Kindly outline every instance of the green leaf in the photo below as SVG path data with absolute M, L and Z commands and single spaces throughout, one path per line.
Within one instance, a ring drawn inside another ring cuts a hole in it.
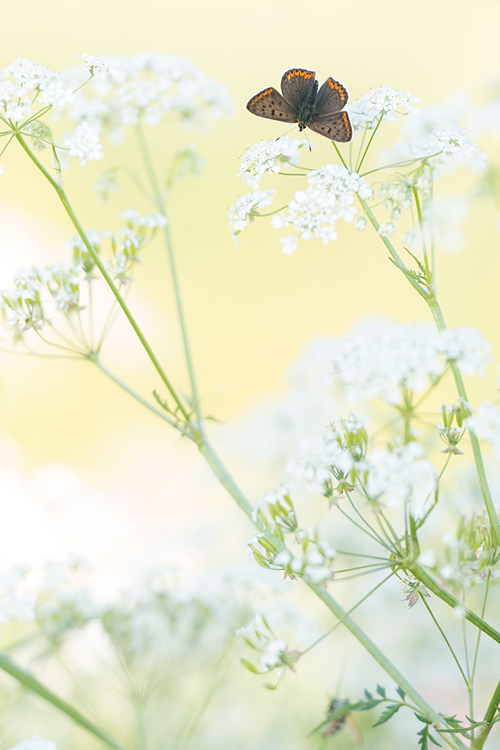
M 376 692 L 384 699 L 386 698 L 386 692 L 385 688 L 377 684 Z
M 390 719 L 397 713 L 402 706 L 401 702 L 387 707 L 382 713 L 380 717 L 374 725 L 373 723 L 373 728 L 387 722 Z
M 396 691 L 403 701 L 404 701 L 406 693 L 405 692 L 402 688 L 398 686 L 396 689 Z
M 354 709 L 356 710 L 363 711 L 369 710 L 377 706 L 384 701 L 382 700 L 384 699 L 371 699 L 373 700 L 361 701 L 360 700 L 359 708 Z
M 414 714 L 418 720 L 428 725 L 431 724 L 431 721 L 427 718 L 420 714 L 417 714 L 415 711 Z
M 0 652 L 0 669 L 9 674 L 26 688 L 54 706 L 60 711 L 68 716 L 77 724 L 101 740 L 110 747 L 116 750 L 123 750 L 122 746 L 103 730 L 94 724 L 84 716 L 76 709 L 58 696 L 42 684 L 33 674 L 19 666 L 4 652 Z
M 427 725 L 416 734 L 420 737 L 419 744 L 422 748 L 422 750 L 428 750 L 428 739 L 434 744 L 441 747 L 441 745 L 430 733 L 430 724 L 425 724 Z

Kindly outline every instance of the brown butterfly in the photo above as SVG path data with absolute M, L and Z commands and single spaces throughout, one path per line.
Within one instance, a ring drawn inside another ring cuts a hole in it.
M 313 131 L 335 141 L 348 143 L 352 138 L 352 126 L 347 111 L 342 111 L 348 100 L 348 92 L 344 86 L 330 77 L 323 84 L 320 89 L 314 71 L 298 68 L 292 68 L 284 73 L 281 80 L 282 95 L 273 87 L 266 88 L 252 97 L 246 106 L 249 111 L 257 116 L 289 123 L 298 123 L 300 132 L 308 127 Z

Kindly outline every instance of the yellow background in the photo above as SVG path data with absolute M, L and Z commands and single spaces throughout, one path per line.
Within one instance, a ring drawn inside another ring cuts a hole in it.
M 283 70 L 296 64 L 316 70 L 320 81 L 331 74 L 346 84 L 352 101 L 371 88 L 388 83 L 420 97 L 423 105 L 439 102 L 458 87 L 480 96 L 488 80 L 498 74 L 497 34 L 500 18 L 500 3 L 489 0 L 463 10 L 453 2 L 300 2 L 158 2 L 125 3 L 89 1 L 44 3 L 11 4 L 0 31 L 1 66 L 21 55 L 59 70 L 77 63 L 74 54 L 132 54 L 146 49 L 189 57 L 207 74 L 229 86 L 237 108 L 231 121 L 214 122 L 210 135 L 193 137 L 209 162 L 202 180 L 182 183 L 171 201 L 170 217 L 204 411 L 228 421 L 261 394 L 278 393 L 283 387 L 283 374 L 304 343 L 315 336 L 344 333 L 353 321 L 370 314 L 390 315 L 404 321 L 429 318 L 423 304 L 386 260 L 384 248 L 369 232 L 359 235 L 349 227 L 340 227 L 339 241 L 326 247 L 318 242 L 303 243 L 293 258 L 282 256 L 277 231 L 255 224 L 241 234 L 241 249 L 236 249 L 227 228 L 226 211 L 246 188 L 236 176 L 240 157 L 248 144 L 277 136 L 276 123 L 251 117 L 244 105 L 251 94 L 267 85 L 277 85 Z M 180 450 L 188 466 L 199 465 L 198 456 L 102 378 L 90 365 L 1 357 L 0 392 L 1 424 L 6 453 L 13 450 L 23 473 L 54 462 L 69 464 L 97 483 L 142 493 L 146 476 L 156 476 L 169 451 Z M 17 267 L 65 258 L 67 238 L 74 232 L 54 194 L 21 154 L 10 148 L 2 159 L 6 174 L 1 178 L 0 273 L 3 287 Z M 481 325 L 486 339 L 497 338 L 497 317 L 485 312 L 484 300 L 496 299 L 498 270 L 496 216 L 493 207 L 481 211 L 469 232 L 468 250 L 460 255 L 443 255 L 439 261 L 439 280 L 447 324 Z M 180 387 L 185 384 L 172 292 L 160 241 L 145 255 L 133 296 L 140 321 Z M 108 144 L 106 159 L 81 169 L 75 163 L 65 180 L 76 210 L 86 227 L 107 228 L 115 219 L 96 201 L 90 188 L 97 174 L 120 159 L 136 163 L 136 145 L 131 137 L 119 157 Z M 119 374 L 149 393 L 159 384 L 132 338 L 121 327 L 117 345 L 103 355 Z M 151 133 L 161 163 L 180 140 L 178 134 L 158 129 Z M 303 163 L 314 167 L 334 157 L 326 140 L 305 156 Z M 112 207 L 117 211 L 133 205 L 134 195 L 124 190 Z M 395 137 L 397 125 L 387 125 L 388 142 Z
M 497 32 L 500 20 L 500 4 L 493 0 L 462 10 L 453 2 L 296 2 L 144 2 L 133 4 L 89 0 L 85 3 L 45 2 L 10 6 L 0 32 L 1 66 L 5 66 L 17 56 L 33 59 L 58 70 L 78 63 L 74 54 L 132 54 L 146 49 L 189 57 L 208 75 L 228 85 L 237 107 L 231 121 L 214 122 L 209 135 L 192 137 L 209 162 L 202 180 L 181 183 L 170 204 L 170 217 L 204 412 L 229 421 L 261 395 L 281 392 L 287 366 L 311 337 L 345 333 L 352 322 L 371 314 L 389 315 L 403 321 L 429 318 L 423 304 L 386 259 L 385 249 L 368 230 L 361 236 L 349 226 L 340 226 L 339 241 L 325 247 L 319 242 L 302 243 L 293 258 L 281 254 L 278 232 L 256 222 L 241 235 L 241 249 L 236 249 L 227 227 L 226 211 L 247 188 L 237 177 L 239 158 L 249 143 L 277 136 L 277 124 L 253 117 L 244 108 L 249 96 L 266 85 L 278 85 L 283 69 L 298 65 L 316 70 L 320 81 L 332 74 L 348 87 L 352 101 L 371 88 L 388 83 L 420 97 L 423 105 L 441 101 L 459 87 L 481 97 L 488 81 L 498 75 Z M 200 469 L 199 457 L 88 365 L 2 356 L 0 377 L 1 426 L 6 455 L 17 456 L 20 471 L 28 474 L 47 464 L 69 464 L 97 485 L 130 492 L 141 513 L 159 504 L 156 486 L 172 491 L 161 466 L 175 465 L 176 495 L 197 493 L 187 489 L 187 476 Z M 11 147 L 1 160 L 6 171 L 1 179 L 0 282 L 4 288 L 16 268 L 65 258 L 67 239 L 74 233 L 53 192 L 22 155 Z M 491 206 L 476 213 L 464 254 L 440 256 L 438 273 L 447 324 L 481 325 L 486 339 L 497 339 L 497 320 L 484 303 L 497 297 L 498 243 L 495 209 Z M 186 390 L 175 312 L 163 249 L 159 241 L 146 252 L 131 299 L 143 327 L 166 364 L 173 381 Z M 120 161 L 137 164 L 137 146 L 131 136 L 119 155 L 107 144 L 105 160 L 80 169 L 75 162 L 64 180 L 75 208 L 86 227 L 115 227 L 116 218 L 96 200 L 90 188 L 97 174 Z M 149 394 L 159 382 L 124 326 L 117 326 L 116 341 L 103 357 L 122 377 Z M 183 136 L 160 127 L 149 131 L 162 165 Z M 311 168 L 334 158 L 328 141 L 315 137 L 316 148 L 302 162 Z M 115 212 L 134 205 L 135 195 L 124 188 L 111 206 Z M 395 139 L 398 125 L 388 124 L 386 143 Z M 222 507 L 231 501 L 216 492 Z M 185 465 L 170 457 L 180 452 Z
M 296 65 L 314 69 L 321 81 L 331 74 L 347 86 L 352 101 L 370 89 L 387 83 L 420 97 L 424 106 L 441 100 L 460 87 L 480 97 L 488 80 L 499 75 L 498 41 L 500 2 L 488 0 L 465 6 L 450 0 L 329 2 L 234 0 L 122 3 L 96 0 L 35 3 L 30 0 L 3 8 L 0 35 L 0 64 L 3 68 L 20 55 L 58 70 L 78 63 L 74 54 L 127 54 L 148 50 L 190 57 L 205 73 L 228 86 L 236 104 L 232 120 L 213 123 L 210 135 L 192 137 L 209 162 L 202 180 L 183 182 L 171 201 L 170 218 L 204 412 L 230 422 L 264 394 L 281 394 L 285 369 L 304 344 L 314 336 L 343 334 L 353 322 L 370 314 L 389 315 L 403 321 L 429 319 L 425 306 L 388 262 L 384 248 L 369 231 L 360 236 L 350 227 L 340 227 L 339 241 L 326 247 L 318 242 L 303 243 L 293 258 L 282 255 L 277 231 L 256 223 L 243 233 L 237 250 L 228 230 L 226 214 L 238 194 L 248 190 L 237 177 L 239 158 L 248 144 L 280 135 L 278 124 L 253 117 L 244 109 L 248 97 L 267 85 L 278 85 L 283 70 Z M 154 562 L 174 563 L 191 569 L 245 562 L 244 540 L 253 533 L 249 523 L 219 487 L 194 450 L 86 364 L 0 356 L 0 422 L 3 510 L 0 538 L 3 562 L 63 557 L 72 550 L 89 557 L 120 580 Z M 12 147 L 1 160 L 6 173 L 0 179 L 0 283 L 5 288 L 14 269 L 64 258 L 72 227 L 48 185 Z M 481 326 L 486 338 L 498 344 L 498 236 L 494 206 L 475 212 L 465 253 L 439 257 L 439 281 L 447 324 Z M 160 240 L 145 253 L 130 302 L 176 384 L 187 391 L 170 281 Z M 91 187 L 96 175 L 119 160 L 137 164 L 137 146 L 131 137 L 119 158 L 108 144 L 104 161 L 81 168 L 75 163 L 65 179 L 74 206 L 86 227 L 115 225 L 115 217 L 94 198 Z M 125 326 L 119 325 L 103 360 L 146 395 L 160 384 Z M 253 502 L 281 479 L 280 465 L 262 478 L 251 454 L 246 461 L 231 457 Z M 151 133 L 159 158 L 166 162 L 180 136 L 160 128 Z M 326 140 L 305 156 L 303 163 L 314 167 L 334 157 Z M 134 205 L 134 194 L 125 190 L 112 202 L 116 212 Z M 491 399 L 495 383 L 493 371 L 486 394 Z M 211 428 L 217 437 L 224 434 L 224 425 Z M 398 126 L 387 125 L 389 143 Z M 340 414 L 326 414 L 325 423 Z

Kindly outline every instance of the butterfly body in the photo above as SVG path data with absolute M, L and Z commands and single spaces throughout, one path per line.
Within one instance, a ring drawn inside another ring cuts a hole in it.
M 248 110 L 258 116 L 290 123 L 297 123 L 300 131 L 307 127 L 331 140 L 348 143 L 352 137 L 352 128 L 348 113 L 342 110 L 348 100 L 348 93 L 344 86 L 330 77 L 320 88 L 314 72 L 306 69 L 292 68 L 284 73 L 281 80 L 282 95 L 273 86 L 263 90 L 252 97 L 246 105 Z

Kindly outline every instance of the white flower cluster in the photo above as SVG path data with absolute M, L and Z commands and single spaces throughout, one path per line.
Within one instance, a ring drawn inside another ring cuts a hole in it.
M 300 554 L 294 554 L 288 549 L 282 551 L 275 557 L 275 564 L 283 569 L 286 575 L 293 577 L 298 575 L 304 578 L 309 582 L 316 585 L 325 585 L 332 579 L 334 575 L 331 569 L 336 553 L 329 543 L 320 539 L 316 528 L 309 531 L 301 530 L 296 534 L 296 540 L 302 547 Z
M 407 504 L 413 517 L 417 520 L 423 516 L 437 487 L 437 477 L 432 463 L 424 457 L 424 449 L 418 442 L 412 441 L 403 446 L 393 445 L 386 449 L 377 449 L 370 452 L 368 460 L 363 467 L 363 482 L 367 495 L 373 500 L 380 500 L 381 504 L 388 507 L 399 507 L 403 503 Z
M 411 324 L 400 324 L 377 320 L 358 327 L 356 333 L 343 338 L 319 342 L 318 346 L 306 355 L 312 366 L 322 369 L 324 384 L 339 382 L 349 400 L 379 397 L 390 403 L 400 403 L 402 387 L 417 392 L 422 392 L 441 375 L 449 362 L 456 362 L 467 375 L 484 375 L 487 366 L 491 360 L 490 345 L 477 329 L 458 327 L 440 334 L 430 327 Z M 300 367 L 307 371 L 308 365 L 306 360 Z
M 100 160 L 104 156 L 100 139 L 99 131 L 92 125 L 85 121 L 78 125 L 74 133 L 71 137 L 65 139 L 65 146 L 69 151 L 70 156 L 79 158 L 82 166 L 86 165 L 87 161 L 95 161 Z
M 262 141 L 248 148 L 241 160 L 239 176 L 251 187 L 256 190 L 259 188 L 260 182 L 265 173 L 279 173 L 283 167 L 290 165 L 297 165 L 300 160 L 300 150 L 308 145 L 307 141 L 283 137 L 268 142 Z
M 443 536 L 444 551 L 444 564 L 439 565 L 439 573 L 449 586 L 455 587 L 459 590 L 470 588 L 474 584 L 479 582 L 483 583 L 488 574 L 494 578 L 498 578 L 497 556 L 490 532 L 490 525 L 486 513 L 480 514 L 473 512 L 466 516 L 460 515 L 455 535 L 449 532 Z
M 479 439 L 485 442 L 490 443 L 495 454 L 500 458 L 500 409 L 495 405 L 489 402 L 485 402 L 475 410 L 473 416 L 466 419 L 466 425 L 468 429 L 476 433 Z
M 384 182 L 379 186 L 378 193 L 384 208 L 390 212 L 391 221 L 400 219 L 403 211 L 410 209 L 413 201 L 412 181 L 396 176 L 394 179 Z
M 309 185 L 305 191 L 298 191 L 286 210 L 273 217 L 272 224 L 274 228 L 293 227 L 295 234 L 281 239 L 284 254 L 292 254 L 297 248 L 298 239 L 308 240 L 315 238 L 321 239 L 325 245 L 337 239 L 336 222 L 341 218 L 347 222 L 352 221 L 357 211 L 353 204 L 357 193 L 362 199 L 370 199 L 373 194 L 371 186 L 357 174 L 349 172 L 346 168 L 340 165 L 328 164 L 308 174 Z
M 0 111 L 6 118 L 19 122 L 31 115 L 34 101 L 43 105 L 49 105 L 53 107 L 62 107 L 72 100 L 73 95 L 71 88 L 65 87 L 62 78 L 48 68 L 38 63 L 18 57 L 15 62 L 0 71 Z
M 110 56 L 106 58 L 106 78 L 94 76 L 90 84 L 75 94 L 74 103 L 68 109 L 69 116 L 77 122 L 87 121 L 99 129 L 106 128 L 121 132 L 123 126 L 141 121 L 151 125 L 159 125 L 165 116 L 176 115 L 187 126 L 205 126 L 210 119 L 226 116 L 231 112 L 232 106 L 228 92 L 223 85 L 207 77 L 189 60 L 182 57 L 147 52 L 129 56 Z M 91 59 L 86 61 L 87 69 L 73 68 L 63 72 L 63 76 L 75 89 L 84 82 L 88 70 L 92 72 L 92 66 L 97 64 Z M 103 71 L 103 65 L 98 65 L 99 72 Z
M 0 612 L 0 623 L 24 623 L 34 628 L 55 646 L 59 646 L 70 633 L 97 621 L 117 651 L 124 657 L 123 661 L 128 664 L 135 659 L 142 666 L 150 666 L 155 670 L 161 657 L 168 654 L 171 659 L 185 657 L 193 649 L 193 645 L 214 647 L 214 643 L 226 641 L 249 615 L 249 607 L 244 601 L 249 585 L 242 586 L 242 580 L 228 574 L 208 576 L 181 587 L 171 585 L 173 576 L 162 570 L 152 572 L 141 585 L 121 592 L 103 593 L 99 586 L 94 586 L 91 571 L 80 563 L 65 565 L 51 563 L 39 568 L 17 568 L 7 572 L 1 579 Z
M 459 166 L 463 165 L 478 169 L 485 169 L 486 152 L 480 152 L 477 144 L 472 141 L 467 130 L 458 126 L 451 126 L 445 127 L 435 126 L 426 135 L 401 144 L 398 148 L 399 154 L 406 158 L 427 158 L 434 157 L 433 162 L 436 166 L 442 167 L 450 171 Z
M 254 217 L 259 215 L 260 210 L 271 204 L 273 200 L 273 194 L 277 192 L 276 190 L 260 190 L 239 197 L 228 212 L 229 221 L 228 223 L 238 248 L 239 246 L 237 235 L 247 226 L 250 221 L 253 221 Z
M 89 55 L 84 53 L 81 55 L 76 55 L 74 56 L 84 61 L 84 68 L 90 75 L 103 78 L 111 74 L 117 74 L 118 70 L 119 64 L 106 58 Z
M 258 664 L 256 665 L 244 657 L 240 660 L 252 673 L 261 674 L 274 672 L 280 679 L 288 668 L 294 671 L 294 665 L 300 655 L 299 651 L 291 651 L 285 640 L 277 638 L 269 624 L 268 619 L 261 613 L 257 613 L 250 624 L 237 630 L 235 635 L 239 635 L 258 657 Z
M 5 323 L 19 337 L 29 329 L 40 331 L 46 324 L 51 328 L 55 327 L 54 318 L 58 312 L 65 316 L 80 311 L 87 305 L 82 303 L 84 281 L 91 283 L 91 273 L 94 266 L 93 261 L 81 238 L 77 235 L 70 243 L 73 259 L 70 264 L 59 263 L 46 267 L 36 267 L 24 270 L 14 276 L 14 286 L 12 290 L 0 292 L 1 302 L 1 312 Z M 111 258 L 104 261 L 115 281 L 121 284 L 129 283 L 132 266 L 138 261 L 138 253 L 154 236 L 158 228 L 166 223 L 164 215 L 140 216 L 135 210 L 122 213 L 128 225 L 118 232 L 101 232 L 94 230 L 87 232 L 87 237 L 96 251 L 101 255 L 103 242 L 108 241 L 111 248 Z
M 282 484 L 278 490 L 268 494 L 258 502 L 257 507 L 252 513 L 252 519 L 255 523 L 258 518 L 267 526 L 269 527 L 275 524 L 282 527 L 284 531 L 294 531 L 297 526 L 297 522 L 294 509 L 293 504 L 289 495 L 290 488 Z
M 411 96 L 411 92 L 403 92 L 386 85 L 370 91 L 351 105 L 347 107 L 355 133 L 365 129 L 369 130 L 375 128 L 381 119 L 385 122 L 397 122 L 397 115 L 405 115 L 415 110 L 415 105 L 420 102 L 419 98 Z
M 339 491 L 342 491 L 345 481 L 356 465 L 364 456 L 367 439 L 366 431 L 364 427 L 367 420 L 356 414 L 350 414 L 348 419 L 333 423 L 323 435 L 300 443 L 296 455 L 287 463 L 286 472 L 297 481 L 305 481 L 310 491 L 330 496 L 332 489 L 332 478 L 337 479 Z
M 91 596 L 84 584 L 86 570 L 81 563 L 62 565 L 48 563 L 38 570 L 27 567 L 16 567 L 6 572 L 2 577 L 2 594 L 0 598 L 0 622 L 37 623 L 44 635 L 52 642 L 58 642 L 64 633 L 71 629 L 80 627 L 100 615 L 100 607 L 95 597 Z

